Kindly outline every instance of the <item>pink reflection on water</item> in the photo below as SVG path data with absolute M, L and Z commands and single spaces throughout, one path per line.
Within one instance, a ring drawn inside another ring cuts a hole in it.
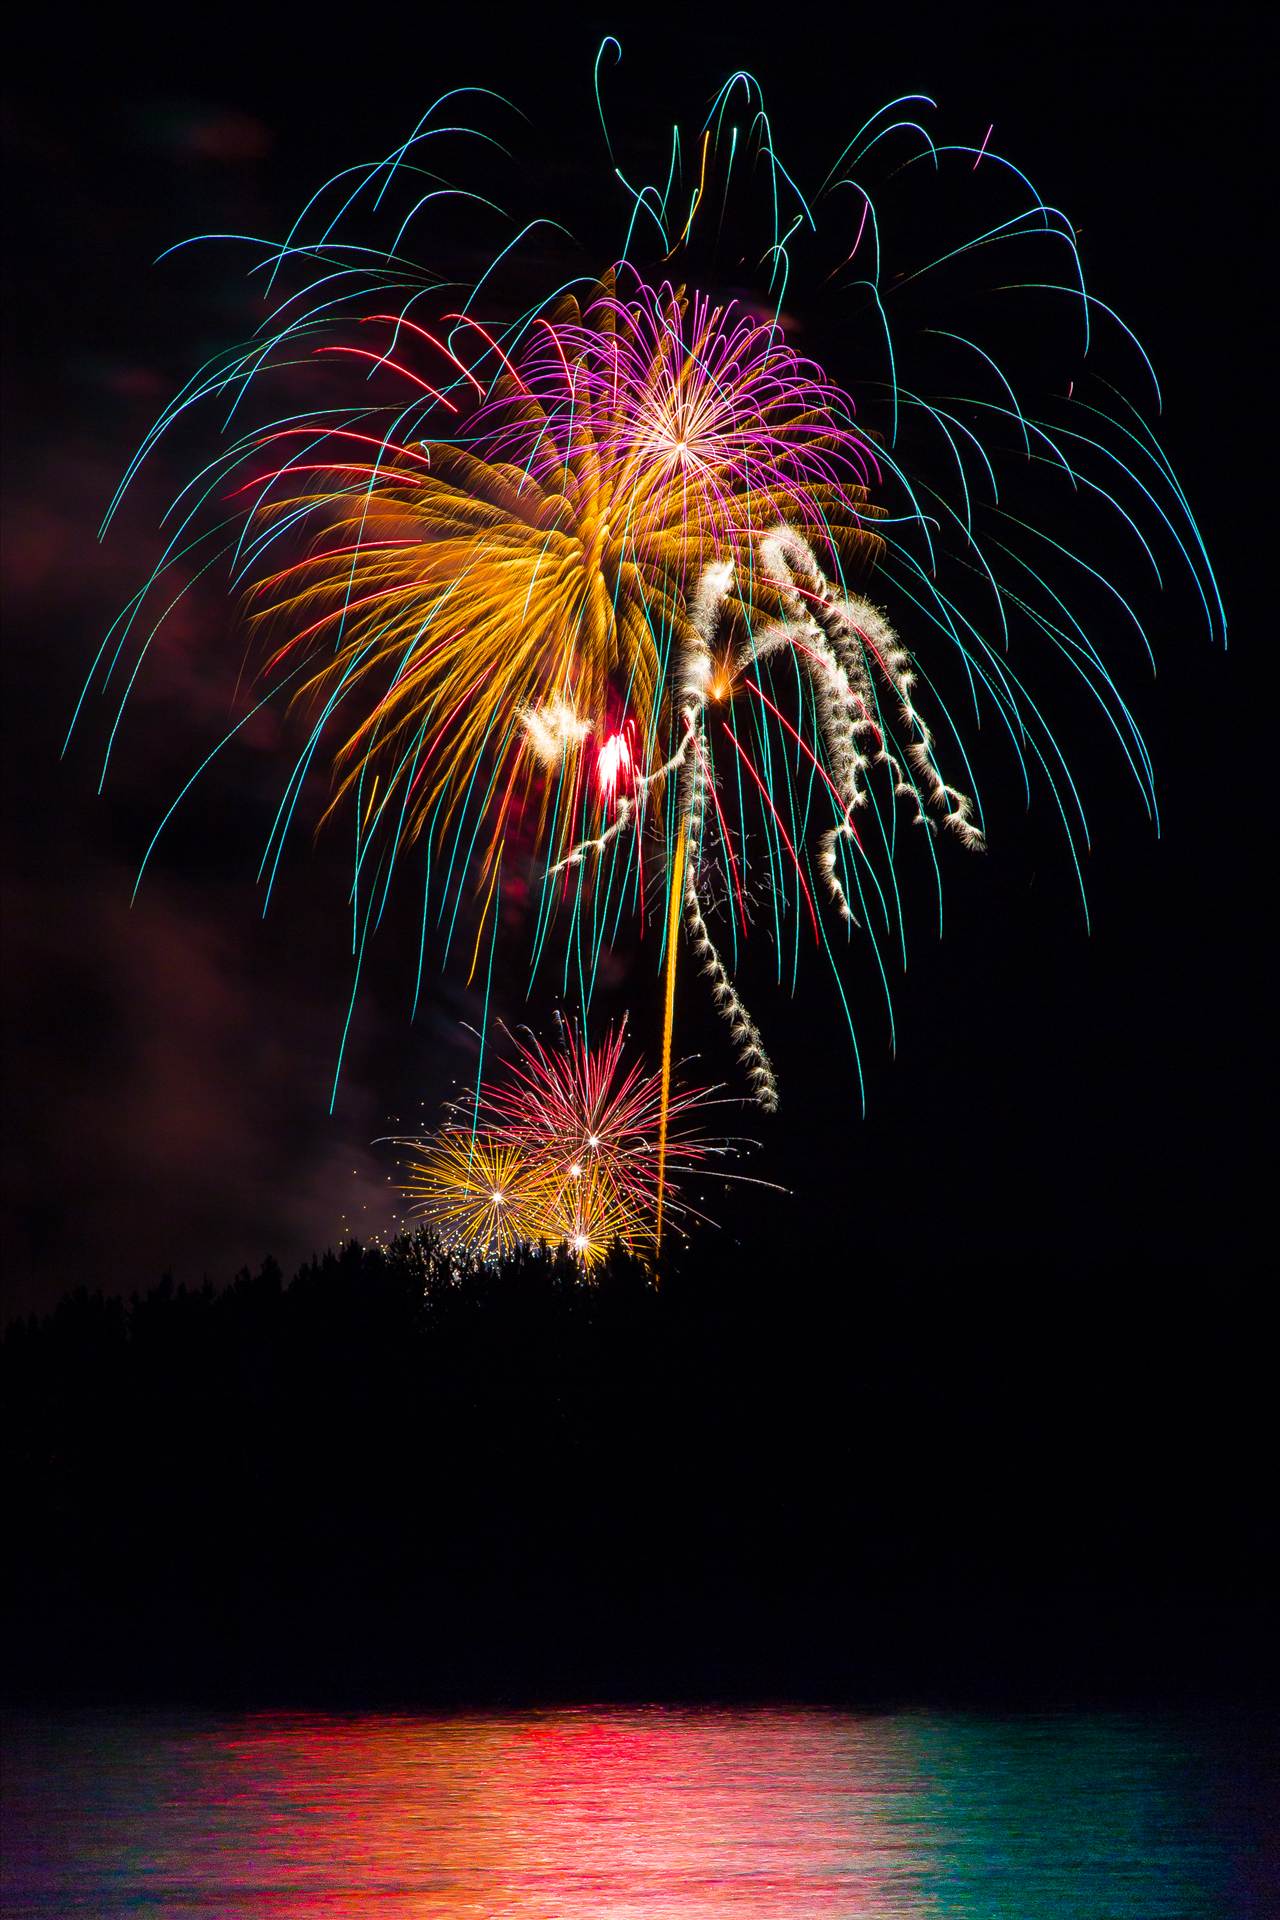
M 732 1715 L 654 1709 L 594 1714 L 588 1710 L 503 1718 L 329 1717 L 252 1718 L 216 1733 L 191 1752 L 190 1794 L 201 1809 L 201 1833 L 174 1834 L 174 1857 L 154 1866 L 198 1901 L 217 1895 L 235 1911 L 348 1916 L 518 1916 L 522 1920 L 707 1920 L 730 1913 L 766 1920 L 835 1913 L 910 1920 L 935 1910 L 920 1890 L 914 1828 L 920 1787 L 905 1742 L 889 1725 L 805 1712 L 767 1711 Z

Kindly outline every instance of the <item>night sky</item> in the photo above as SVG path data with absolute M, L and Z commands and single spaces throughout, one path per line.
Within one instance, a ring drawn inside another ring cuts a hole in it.
M 130 20 L 58 14 L 56 44 L 32 31 L 6 104 L 8 272 L 4 469 L 6 888 L 5 1311 L 47 1305 L 68 1285 L 146 1286 L 165 1269 L 197 1282 L 273 1252 L 287 1265 L 339 1237 L 388 1225 L 393 1155 L 374 1138 L 425 1112 L 469 1072 L 478 999 L 436 975 L 411 1027 L 410 915 L 391 916 L 366 974 L 333 1116 L 328 1098 L 350 984 L 345 833 L 297 834 L 266 921 L 253 876 L 284 773 L 280 720 L 262 718 L 192 797 L 130 907 L 133 877 L 158 817 L 226 723 L 243 649 L 221 589 L 195 594 L 160 637 L 124 723 L 105 793 L 95 792 L 109 712 L 94 708 L 64 761 L 58 751 L 87 665 L 113 615 L 151 565 L 158 512 L 188 469 L 158 460 L 105 545 L 96 530 L 124 465 L 162 404 L 202 356 L 254 317 L 230 262 L 209 248 L 153 268 L 161 249 L 197 230 L 280 234 L 309 192 L 343 164 L 384 153 L 446 86 L 477 80 L 507 91 L 602 171 L 590 68 L 602 32 L 624 41 L 618 96 L 632 95 L 662 128 L 694 117 L 736 64 L 761 77 L 783 156 L 826 158 L 882 100 L 931 92 L 959 138 L 997 137 L 1078 226 L 1091 283 L 1137 329 L 1163 378 L 1163 442 L 1190 493 L 1228 604 L 1231 650 L 1211 649 L 1181 577 L 1145 597 L 1160 675 L 1098 633 L 1151 747 L 1164 815 L 1157 840 L 1106 738 L 1076 711 L 1070 743 L 1096 831 L 1086 873 L 1094 931 L 1085 934 L 1066 850 L 1043 800 L 1027 816 L 1014 778 L 986 780 L 992 846 L 980 859 L 945 850 L 947 934 L 932 938 L 928 873 L 915 870 L 910 971 L 895 987 L 897 1058 L 878 1005 L 859 1007 L 867 1090 L 865 1120 L 832 986 L 814 954 L 794 1003 L 760 972 L 749 997 L 782 1077 L 782 1113 L 740 1125 L 763 1143 L 751 1166 L 793 1192 L 709 1202 L 744 1256 L 779 1235 L 853 1285 L 866 1270 L 1023 1268 L 1028 1277 L 1160 1268 L 1176 1287 L 1263 1255 L 1270 884 L 1270 746 L 1262 686 L 1274 630 L 1265 440 L 1257 166 L 1265 62 L 1243 9 L 921 10 L 907 6 L 748 20 L 681 28 L 677 15 L 537 16 L 500 34 L 393 5 L 363 17 L 185 9 L 158 33 Z M 708 1078 L 733 1078 L 732 1054 L 689 971 L 678 1040 Z M 651 954 L 620 966 L 610 1002 L 656 1033 L 657 991 Z M 521 961 L 496 975 L 497 1010 L 547 1023 L 550 985 L 526 1011 Z

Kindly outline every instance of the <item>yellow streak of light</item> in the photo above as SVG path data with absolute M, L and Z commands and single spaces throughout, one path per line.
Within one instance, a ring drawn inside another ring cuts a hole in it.
M 480 918 L 469 972 L 468 972 L 466 984 L 470 986 L 475 974 L 478 958 L 479 948 L 490 905 L 492 901 L 501 865 L 501 854 L 494 864 L 493 874 Z
M 671 1057 L 678 942 L 683 894 L 687 844 L 687 826 L 682 823 L 676 850 L 670 891 L 667 938 L 666 989 L 663 1044 L 655 1245 L 657 1253 L 661 1249 L 670 1085 Z

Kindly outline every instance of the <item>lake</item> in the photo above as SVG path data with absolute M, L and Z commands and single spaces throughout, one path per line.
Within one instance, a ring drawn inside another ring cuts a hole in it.
M 1276 1749 L 1237 1724 L 1108 1714 L 1013 1716 L 825 1711 L 816 1709 L 587 1708 L 479 1714 L 82 1714 L 5 1716 L 3 1911 L 6 1915 L 370 1916 L 375 1920 L 510 1916 L 515 1920 L 914 1919 L 927 1915 L 1000 1920 L 1190 1920 L 1280 1913 L 1275 1862 L 1264 1850 Z

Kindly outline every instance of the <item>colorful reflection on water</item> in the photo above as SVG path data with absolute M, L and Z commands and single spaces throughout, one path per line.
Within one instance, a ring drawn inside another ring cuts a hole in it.
M 12 1718 L 6 1722 L 4 1913 L 18 1915 L 372 1916 L 374 1920 L 512 1916 L 514 1920 L 824 1920 L 920 1920 L 925 1915 L 1034 1920 L 1179 1920 L 1269 1913 L 1262 1761 L 1239 1731 L 1112 1716 L 1021 1718 L 799 1710 L 687 1710 L 656 1707 L 473 1715 L 292 1715 Z

